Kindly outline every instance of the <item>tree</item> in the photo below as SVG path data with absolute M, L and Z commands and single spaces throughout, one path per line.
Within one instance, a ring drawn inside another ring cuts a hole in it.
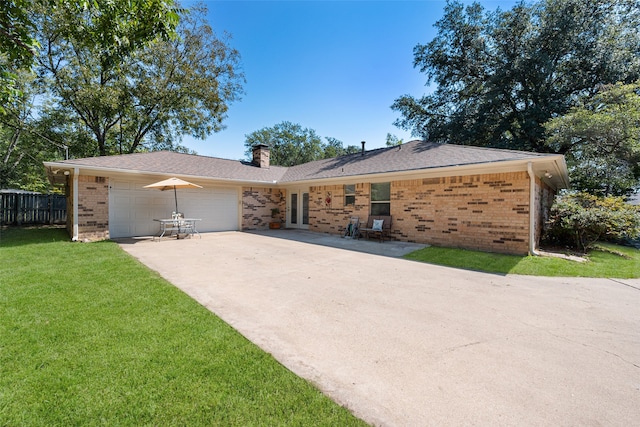
M 270 163 L 274 165 L 283 166 L 292 166 L 323 158 L 324 147 L 321 139 L 313 129 L 304 128 L 300 125 L 285 121 L 270 127 L 266 127 L 245 136 L 245 145 L 246 149 L 245 153 L 249 158 L 252 154 L 252 148 L 256 145 L 263 144 L 270 146 Z
M 42 161 L 57 159 L 65 159 L 69 154 L 73 155 L 84 152 L 82 143 L 90 139 L 83 135 L 68 131 L 69 125 L 67 118 L 57 115 L 41 114 L 39 110 L 35 108 L 40 95 L 39 86 L 34 83 L 35 75 L 27 70 L 19 70 L 16 74 L 14 81 L 18 95 L 5 105 L 5 113 L 0 116 L 0 188 L 18 188 L 34 191 L 46 191 L 50 188 L 42 166 Z M 71 152 L 68 146 L 73 146 Z
M 279 166 L 292 166 L 312 161 L 354 153 L 360 150 L 355 146 L 344 147 L 342 142 L 333 137 L 326 137 L 326 145 L 313 129 L 305 128 L 298 124 L 285 121 L 270 127 L 266 127 L 245 136 L 246 157 L 251 158 L 253 147 L 260 144 L 270 146 L 270 163 Z
M 553 117 L 565 114 L 581 96 L 594 94 L 601 85 L 619 81 L 629 83 L 640 77 L 640 36 L 637 30 L 640 20 L 640 4 L 633 0 L 543 0 L 535 4 L 519 3 L 510 10 L 488 13 L 477 3 L 466 6 L 456 1 L 448 2 L 442 19 L 435 24 L 438 34 L 430 43 L 414 47 L 414 65 L 427 75 L 427 83 L 436 82 L 436 91 L 417 99 L 409 95 L 398 98 L 391 107 L 403 115 L 395 124 L 417 135 L 436 141 L 543 152 L 552 148 L 545 144 L 544 123 Z
M 85 0 L 80 1 L 58 0 L 5 0 L 0 8 L 0 82 L 3 86 L 0 90 L 0 114 L 6 104 L 19 95 L 15 87 L 16 69 L 30 69 L 39 44 L 35 35 L 38 17 L 51 13 L 66 16 L 68 23 L 72 17 L 80 19 L 60 29 L 60 35 L 68 39 L 72 38 L 99 52 L 104 66 L 116 66 L 121 58 L 126 57 L 132 52 L 157 37 L 170 38 L 175 35 L 175 27 L 178 21 L 178 10 L 174 8 L 172 0 L 117 0 L 107 1 Z
M 185 10 L 174 7 L 174 0 L 112 0 L 108 1 L 92 0 L 41 0 L 41 4 L 53 9 L 53 13 L 62 17 L 62 23 L 71 24 L 58 27 L 59 35 L 72 42 L 78 48 L 91 50 L 98 53 L 101 69 L 119 66 L 123 59 L 157 39 L 168 40 L 175 38 L 180 13 Z
M 360 150 L 357 146 L 349 145 L 345 147 L 343 142 L 335 138 L 331 137 L 325 137 L 327 142 L 324 146 L 324 151 L 323 158 L 327 159 L 355 153 L 359 152 Z
M 631 238 L 637 238 L 640 233 L 640 207 L 625 203 L 621 197 L 599 197 L 591 194 L 579 192 L 572 192 L 558 196 L 552 207 L 549 220 L 546 226 L 545 239 L 549 244 L 566 246 L 581 250 L 585 253 L 597 240 L 617 240 Z
M 549 136 L 548 143 L 552 150 L 566 155 L 572 186 L 576 189 L 594 194 L 622 196 L 630 194 L 640 183 L 640 82 L 634 84 L 605 86 L 595 96 L 583 98 L 579 107 L 572 108 L 566 115 L 554 118 L 546 124 L 546 130 Z
M 398 138 L 397 136 L 390 133 L 387 133 L 386 140 L 386 146 L 389 147 L 398 146 L 403 144 L 403 140 Z
M 74 32 L 68 33 L 67 28 L 83 21 L 83 15 L 69 15 L 65 13 L 51 13 L 41 20 L 43 53 L 38 59 L 40 72 L 51 97 L 50 112 L 68 116 L 79 133 L 86 129 L 93 135 L 94 143 L 86 156 L 133 152 L 143 149 L 180 149 L 179 142 L 181 135 L 188 134 L 201 138 L 221 129 L 229 103 L 239 98 L 244 75 L 238 71 L 239 53 L 227 45 L 227 39 L 219 39 L 204 19 L 207 10 L 195 9 L 191 12 L 182 10 L 180 22 L 176 29 L 178 37 L 170 39 L 156 39 L 143 45 L 134 45 L 124 54 L 117 49 L 106 54 L 93 43 L 86 43 Z
M 34 26 L 28 16 L 28 10 L 29 0 L 4 0 L 0 9 L 0 114 L 6 113 L 6 104 L 15 100 L 20 95 L 16 85 L 16 70 L 30 67 L 38 44 L 33 37 Z

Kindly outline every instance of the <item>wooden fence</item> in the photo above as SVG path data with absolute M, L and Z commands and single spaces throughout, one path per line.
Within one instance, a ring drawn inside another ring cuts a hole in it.
M 66 208 L 66 197 L 62 195 L 46 194 L 30 194 L 8 193 L 0 193 L 0 225 L 18 225 L 41 224 L 65 224 L 67 215 Z

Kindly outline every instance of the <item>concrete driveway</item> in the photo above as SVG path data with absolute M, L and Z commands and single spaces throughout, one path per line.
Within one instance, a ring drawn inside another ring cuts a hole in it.
M 226 232 L 203 234 L 202 239 L 122 242 L 123 248 L 205 306 L 297 374 L 313 382 L 328 395 L 370 424 L 390 426 L 492 425 L 637 425 L 640 419 L 640 280 L 580 279 L 493 275 L 447 268 L 376 255 L 250 233 Z

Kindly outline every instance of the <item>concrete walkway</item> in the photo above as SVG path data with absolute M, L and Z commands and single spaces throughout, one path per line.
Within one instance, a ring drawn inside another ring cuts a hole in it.
M 494 425 L 635 425 L 640 417 L 640 280 L 623 280 L 550 278 L 493 275 L 447 268 L 376 255 L 254 233 L 228 232 L 203 234 L 202 239 L 121 242 L 123 248 L 204 305 L 297 374 L 315 383 L 321 390 L 371 424 L 389 426 Z M 363 242 L 387 248 L 387 243 Z

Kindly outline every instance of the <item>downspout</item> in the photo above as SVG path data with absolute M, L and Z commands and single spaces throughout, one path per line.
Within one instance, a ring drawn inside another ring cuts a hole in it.
M 79 184 L 78 183 L 79 168 L 74 168 L 73 183 L 73 232 L 72 241 L 78 241 L 79 235 L 78 216 L 79 212 L 78 203 L 79 198 L 78 193 Z
M 535 176 L 533 170 L 532 162 L 528 162 L 527 169 L 530 181 L 530 189 L 529 212 L 530 212 L 529 219 L 529 255 L 539 256 L 539 254 L 536 250 L 535 245 Z

